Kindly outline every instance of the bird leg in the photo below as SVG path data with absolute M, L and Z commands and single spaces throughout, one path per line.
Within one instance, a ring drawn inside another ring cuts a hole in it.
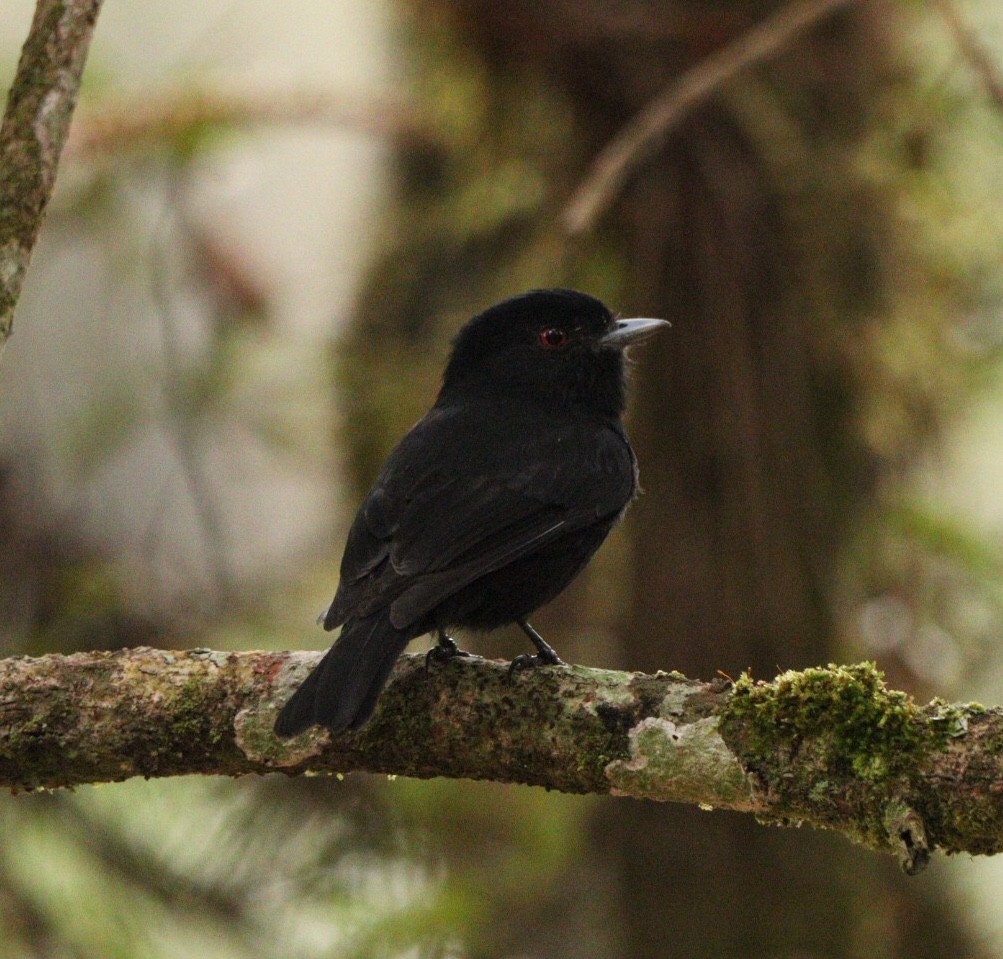
M 533 643 L 538 651 L 536 656 L 524 654 L 518 656 L 513 659 L 509 668 L 509 676 L 514 672 L 545 665 L 567 665 L 558 655 L 555 651 L 526 620 L 518 620 L 518 625 Z
M 428 650 L 425 659 L 425 668 L 427 672 L 431 663 L 442 665 L 457 657 L 470 657 L 470 653 L 460 649 L 452 638 L 441 629 L 437 630 L 438 640 L 437 644 Z

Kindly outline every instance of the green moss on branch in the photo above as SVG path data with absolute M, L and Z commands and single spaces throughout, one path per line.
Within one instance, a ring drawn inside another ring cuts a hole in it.
M 981 724 L 990 714 L 976 703 L 963 706 L 936 701 L 921 707 L 906 694 L 886 688 L 881 672 L 871 663 L 786 672 L 767 684 L 742 675 L 721 712 L 721 731 L 726 742 L 754 778 L 770 819 L 781 821 L 793 819 L 840 830 L 866 845 L 899 853 L 908 872 L 921 868 L 932 845 L 958 850 L 958 820 L 965 817 L 963 796 L 946 789 L 930 789 L 931 782 L 945 771 L 964 780 L 957 756 L 964 753 L 974 724 Z M 993 853 L 1001 848 L 1003 818 L 996 809 L 989 818 L 997 838 L 979 850 Z M 999 782 L 1000 768 L 985 769 L 987 790 Z M 979 803 L 980 819 L 986 828 L 985 803 Z M 991 724 L 997 728 L 1000 718 L 994 713 Z

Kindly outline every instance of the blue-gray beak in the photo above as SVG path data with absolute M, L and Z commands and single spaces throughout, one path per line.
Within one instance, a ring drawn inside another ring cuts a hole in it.
M 602 337 L 600 342 L 603 347 L 612 347 L 620 349 L 641 341 L 652 335 L 662 328 L 670 325 L 667 320 L 650 318 L 616 319 L 613 329 Z

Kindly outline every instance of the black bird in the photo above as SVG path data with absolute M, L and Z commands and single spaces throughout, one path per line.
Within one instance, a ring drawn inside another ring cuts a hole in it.
M 517 622 L 537 648 L 537 656 L 516 658 L 513 667 L 562 663 L 525 618 L 560 593 L 592 557 L 637 491 L 637 462 L 621 422 L 626 389 L 624 348 L 666 325 L 658 319 L 617 320 L 598 299 L 569 289 L 534 290 L 497 304 L 469 321 L 456 337 L 436 403 L 394 449 L 359 510 L 348 535 L 337 593 L 322 619 L 326 631 L 342 625 L 340 637 L 283 708 L 274 727 L 278 736 L 292 736 L 317 723 L 334 732 L 361 727 L 370 717 L 395 661 L 413 637 L 436 632 L 442 659 L 460 653 L 446 631 L 453 626 L 487 630 Z

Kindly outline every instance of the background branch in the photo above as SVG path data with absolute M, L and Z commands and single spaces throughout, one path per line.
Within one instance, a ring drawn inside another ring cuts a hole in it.
M 573 667 L 509 674 L 506 665 L 473 657 L 427 673 L 421 656 L 403 657 L 373 722 L 362 731 L 333 740 L 321 730 L 282 743 L 271 732 L 277 709 L 320 656 L 316 653 L 136 650 L 0 660 L 0 785 L 20 789 L 171 775 L 371 771 L 426 778 L 441 776 L 526 783 L 573 793 L 606 793 L 744 811 L 788 825 L 804 822 L 840 831 L 859 844 L 897 853 L 908 872 L 918 871 L 936 846 L 951 852 L 994 853 L 1003 849 L 1003 710 L 934 702 L 921 708 L 904 694 L 888 690 L 872 665 L 787 672 L 770 683 L 689 680 L 677 673 L 648 675 Z
M 1003 77 L 987 51 L 983 48 L 973 33 L 965 24 L 951 0 L 933 0 L 932 5 L 943 19 L 961 55 L 971 67 L 986 93 L 993 102 L 997 109 L 1003 109 Z
M 12 331 L 13 314 L 49 198 L 54 187 L 60 155 L 68 133 L 90 40 L 102 0 L 38 0 L 32 23 L 8 97 L 6 110 L 0 130 L 0 348 Z
M 310 125 L 352 130 L 381 139 L 394 139 L 402 143 L 441 148 L 446 145 L 446 135 L 402 100 L 367 97 L 364 101 L 352 96 L 324 90 L 229 89 L 205 86 L 194 89 L 166 91 L 158 96 L 131 99 L 107 98 L 81 112 L 66 147 L 71 153 L 85 157 L 101 156 L 192 139 L 207 130 L 238 129 L 283 125 Z
M 567 204 L 563 216 L 565 231 L 571 238 L 589 232 L 615 200 L 627 179 L 657 148 L 666 135 L 694 108 L 706 100 L 727 81 L 750 66 L 777 54 L 794 38 L 837 10 L 848 5 L 851 0 L 806 0 L 784 6 L 738 38 L 705 58 L 675 80 L 622 129 L 602 150 Z

